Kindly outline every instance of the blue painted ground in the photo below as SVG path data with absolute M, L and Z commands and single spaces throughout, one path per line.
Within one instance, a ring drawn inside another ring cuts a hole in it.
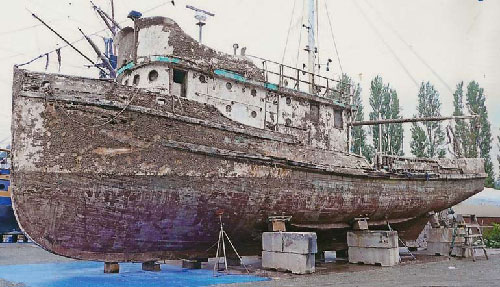
M 260 281 L 268 280 L 267 278 L 245 275 L 227 275 L 223 274 L 215 278 L 211 270 L 187 270 L 177 266 L 161 264 L 161 272 L 147 272 L 141 270 L 141 264 L 128 263 L 120 264 L 120 274 L 103 274 L 104 263 L 100 262 L 90 262 L 86 261 L 80 262 L 42 264 L 12 265 L 8 265 L 0 266 L 0 278 L 17 283 L 21 282 L 30 287 L 92 287 L 96 286 L 105 287 L 134 287 L 145 286 L 150 287 L 205 286 L 213 284 L 236 283 Z

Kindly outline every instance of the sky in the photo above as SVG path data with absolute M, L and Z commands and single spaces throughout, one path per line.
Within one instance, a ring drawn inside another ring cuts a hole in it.
M 458 82 L 478 81 L 485 91 L 490 120 L 495 138 L 500 131 L 500 0 L 427 0 L 411 1 L 389 0 L 320 0 L 318 4 L 319 22 L 318 40 L 320 63 L 325 63 L 329 57 L 333 61 L 330 72 L 320 71 L 325 76 L 338 77 L 343 71 L 362 84 L 365 113 L 369 113 L 368 102 L 370 81 L 378 74 L 398 92 L 404 118 L 415 115 L 419 83 L 429 80 L 441 94 L 442 115 L 450 115 L 452 111 L 452 94 Z M 186 9 L 185 5 L 192 5 L 212 12 L 216 15 L 209 18 L 203 32 L 204 44 L 227 53 L 232 53 L 232 45 L 237 42 L 240 47 L 247 47 L 247 53 L 295 66 L 306 62 L 305 48 L 307 36 L 302 24 L 306 24 L 307 14 L 302 18 L 305 0 L 175 0 L 175 7 L 170 1 L 156 0 L 115 0 L 115 18 L 125 26 L 133 24 L 125 17 L 130 10 L 142 11 L 145 16 L 164 16 L 172 18 L 190 35 L 197 39 L 198 32 L 193 11 Z M 0 21 L 0 56 L 0 146 L 4 145 L 10 136 L 12 74 L 13 66 L 30 60 L 65 44 L 30 15 L 34 12 L 70 41 L 81 40 L 74 45 L 92 58 L 97 59 L 87 42 L 82 41 L 78 28 L 93 36 L 94 41 L 102 44 L 101 36 L 110 36 L 88 1 L 82 0 L 17 0 L 2 5 L 4 13 Z M 97 71 L 85 67 L 88 63 L 68 46 L 61 50 L 62 64 L 60 73 L 96 77 Z M 46 58 L 42 58 L 22 68 L 43 72 Z M 50 53 L 48 72 L 57 73 L 59 69 L 56 54 Z M 105 11 L 110 11 L 110 0 L 94 0 Z M 405 152 L 409 154 L 409 126 L 406 126 Z M 492 155 L 494 160 L 499 149 L 495 140 Z M 339 58 L 335 52 L 336 45 Z

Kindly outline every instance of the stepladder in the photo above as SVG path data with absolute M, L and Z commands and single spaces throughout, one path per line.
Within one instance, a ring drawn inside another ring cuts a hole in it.
M 481 227 L 475 215 L 461 215 L 461 218 L 458 218 L 453 234 L 453 238 L 450 250 L 450 255 L 456 246 L 461 252 L 461 254 L 456 254 L 464 257 L 472 257 L 473 261 L 476 261 L 476 250 L 482 250 L 487 261 L 488 257 L 484 240 Z M 461 238 L 463 240 L 458 240 Z

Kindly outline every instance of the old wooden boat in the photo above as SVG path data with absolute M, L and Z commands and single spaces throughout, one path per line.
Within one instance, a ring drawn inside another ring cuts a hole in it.
M 485 176 L 482 159 L 413 159 L 380 155 L 374 167 L 362 157 L 348 152 L 348 123 L 354 108 L 346 97 L 333 98 L 335 81 L 279 64 L 279 72 L 272 74 L 270 69 L 257 67 L 244 56 L 224 55 L 201 44 L 184 33 L 173 20 L 162 17 L 135 19 L 135 28 L 123 28 L 115 38 L 119 67 L 115 81 L 14 70 L 12 135 L 13 164 L 12 169 L 13 201 L 21 228 L 37 243 L 54 253 L 76 258 L 114 262 L 129 261 L 149 261 L 164 258 L 207 255 L 207 249 L 216 242 L 219 229 L 216 211 L 222 211 L 225 228 L 241 252 L 260 248 L 260 233 L 265 230 L 269 215 L 292 215 L 291 226 L 297 229 L 323 231 L 332 239 L 336 231 L 348 228 L 355 217 L 368 217 L 371 225 L 391 224 L 402 232 L 432 211 L 439 211 L 454 205 L 483 190 Z M 313 87 L 308 92 L 300 91 L 301 84 Z

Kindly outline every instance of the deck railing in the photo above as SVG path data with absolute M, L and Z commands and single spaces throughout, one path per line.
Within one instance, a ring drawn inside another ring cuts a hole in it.
M 266 82 L 276 84 L 281 89 L 287 88 L 311 94 L 311 85 L 313 90 L 312 94 L 318 96 L 333 99 L 345 104 L 350 104 L 352 101 L 352 97 L 355 93 L 355 87 L 349 83 L 347 83 L 316 74 L 311 73 L 308 71 L 290 66 L 270 60 L 255 56 L 249 55 L 245 55 L 261 62 L 261 70 Z

